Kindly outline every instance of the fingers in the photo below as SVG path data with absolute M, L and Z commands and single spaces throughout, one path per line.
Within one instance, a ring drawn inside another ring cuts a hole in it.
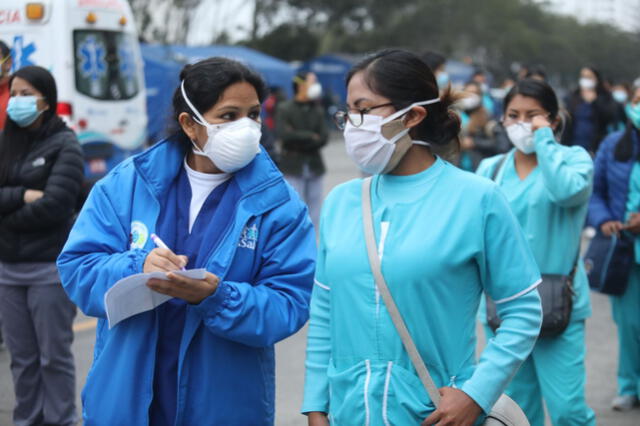
M 219 282 L 219 278 L 213 274 L 207 273 L 204 280 L 188 278 L 175 273 L 169 272 L 167 275 L 168 280 L 158 279 L 151 279 L 147 282 L 147 286 L 153 290 L 166 295 L 182 299 L 192 304 L 197 304 L 215 292 Z
M 144 272 L 154 272 L 152 271 L 168 272 L 182 269 L 188 262 L 187 257 L 182 255 L 178 256 L 168 249 L 156 248 L 149 253 L 145 261 Z
M 428 426 L 437 424 L 442 418 L 443 416 L 441 412 L 437 410 L 436 410 L 428 417 L 421 423 L 421 426 Z

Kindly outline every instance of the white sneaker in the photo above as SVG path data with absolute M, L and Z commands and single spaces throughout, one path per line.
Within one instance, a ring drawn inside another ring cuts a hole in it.
M 628 411 L 639 405 L 639 399 L 634 395 L 617 395 L 613 400 L 611 404 L 612 409 L 616 411 Z

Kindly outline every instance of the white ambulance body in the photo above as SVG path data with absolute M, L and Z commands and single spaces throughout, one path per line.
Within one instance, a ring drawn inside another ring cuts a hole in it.
M 146 99 L 143 75 L 143 65 L 133 16 L 126 0 L 0 0 L 0 39 L 12 49 L 13 71 L 28 65 L 39 65 L 51 71 L 55 78 L 58 90 L 58 112 L 77 133 L 87 160 L 86 174 L 89 181 L 95 181 L 124 158 L 141 150 L 146 138 Z

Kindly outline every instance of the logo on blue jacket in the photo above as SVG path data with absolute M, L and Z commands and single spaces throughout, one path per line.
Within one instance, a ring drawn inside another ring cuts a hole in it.
M 250 226 L 245 226 L 242 232 L 239 243 L 238 242 L 238 247 L 243 248 L 247 248 L 253 250 L 255 250 L 258 237 L 258 227 L 254 224 Z
M 131 223 L 130 240 L 130 249 L 142 249 L 145 245 L 148 239 L 149 235 L 148 229 L 145 224 L 139 221 L 134 221 Z

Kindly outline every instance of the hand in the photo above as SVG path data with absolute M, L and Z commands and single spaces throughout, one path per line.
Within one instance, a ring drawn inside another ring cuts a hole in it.
M 610 221 L 603 223 L 601 226 L 601 230 L 604 235 L 610 238 L 613 234 L 618 235 L 620 231 L 624 229 L 625 225 L 619 221 Z
M 640 214 L 638 213 L 632 213 L 627 223 L 623 225 L 623 229 L 635 234 L 640 234 Z
M 218 286 L 220 280 L 217 276 L 211 273 L 207 272 L 203 281 L 201 280 L 188 278 L 172 272 L 168 272 L 167 275 L 168 280 L 151 278 L 147 283 L 148 287 L 157 292 L 184 300 L 191 304 L 199 304 L 203 300 L 215 292 Z
M 186 256 L 174 254 L 171 250 L 160 248 L 154 248 L 147 256 L 144 263 L 143 270 L 144 273 L 155 272 L 169 272 L 179 270 L 186 266 L 188 262 L 188 258 Z
M 465 151 L 470 150 L 472 150 L 475 146 L 475 144 L 474 139 L 468 136 L 464 136 L 461 141 L 461 150 Z
M 24 203 L 27 204 L 34 202 L 38 200 L 44 196 L 44 192 L 39 190 L 29 189 L 27 189 L 24 194 L 23 197 Z
M 532 131 L 536 132 L 535 131 L 541 128 L 548 127 L 552 126 L 551 125 L 551 124 L 546 116 L 542 115 L 537 115 L 533 117 L 531 122 L 532 126 Z
M 308 415 L 308 426 L 329 426 L 329 422 L 327 416 L 327 414 L 323 412 L 309 412 Z
M 470 397 L 463 391 L 449 387 L 444 387 L 439 389 L 441 397 L 440 403 L 438 409 L 422 422 L 421 426 L 437 425 L 440 426 L 469 426 L 473 425 L 482 412 L 481 407 Z

